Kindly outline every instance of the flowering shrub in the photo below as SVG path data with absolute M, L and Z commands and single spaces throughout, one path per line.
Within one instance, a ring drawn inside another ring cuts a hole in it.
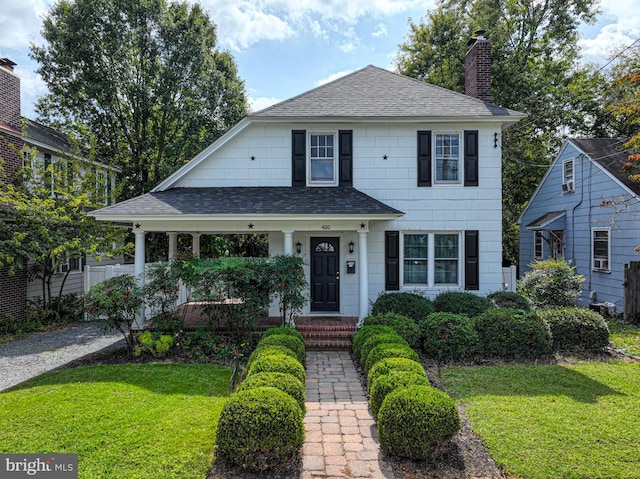
M 532 271 L 526 273 L 518 283 L 517 291 L 528 299 L 535 308 L 540 308 L 556 306 L 575 306 L 577 300 L 581 293 L 584 277 L 576 273 L 574 268 L 567 262 L 561 259 L 549 259 L 542 261 L 537 261 L 531 264 Z
M 108 279 L 91 288 L 85 299 L 85 306 L 88 318 L 97 321 L 103 331 L 117 330 L 124 336 L 128 350 L 133 352 L 134 340 L 131 330 L 133 323 L 143 304 L 143 295 L 141 289 L 137 284 L 135 276 L 130 275 L 123 275 Z

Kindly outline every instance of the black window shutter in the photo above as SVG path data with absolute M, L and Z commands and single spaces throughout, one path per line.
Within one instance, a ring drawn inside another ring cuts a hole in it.
M 393 291 L 400 289 L 400 280 L 399 276 L 400 270 L 400 235 L 399 231 L 385 231 L 385 290 Z
M 353 162 L 352 139 L 353 134 L 352 130 L 339 130 L 339 182 L 340 186 L 353 186 Z
M 418 187 L 422 187 L 431 186 L 432 181 L 431 178 L 431 131 L 417 131 L 417 161 Z
M 478 186 L 478 130 L 472 131 L 464 131 L 464 186 Z
M 465 290 L 480 290 L 479 277 L 479 231 L 475 230 L 465 231 Z
M 292 130 L 292 186 L 297 187 L 302 187 L 306 186 L 306 130 Z

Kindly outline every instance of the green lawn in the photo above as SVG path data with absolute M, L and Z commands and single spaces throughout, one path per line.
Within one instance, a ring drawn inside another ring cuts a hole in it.
M 609 319 L 608 322 L 610 333 L 610 341 L 615 347 L 629 354 L 636 356 L 640 356 L 640 326 L 628 324 L 614 319 Z
M 448 392 L 463 405 L 476 433 L 480 435 L 496 461 L 507 473 L 523 479 L 640 478 L 640 364 L 583 362 L 570 366 L 514 366 L 450 368 L 442 370 L 441 379 Z
M 230 370 L 218 365 L 147 364 L 141 365 L 92 366 L 43 375 L 0 395 L 0 453 L 77 453 L 79 457 L 79 478 L 125 478 L 130 479 L 147 478 L 204 479 L 211 464 L 218 416 L 228 396 Z

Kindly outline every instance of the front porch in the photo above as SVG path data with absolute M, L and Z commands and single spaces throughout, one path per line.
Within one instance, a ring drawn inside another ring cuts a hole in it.
M 301 316 L 296 319 L 296 328 L 302 335 L 305 341 L 305 347 L 309 350 L 350 350 L 353 336 L 357 330 L 358 317 L 354 316 Z M 184 328 L 188 330 L 194 330 L 207 324 L 208 318 L 202 310 L 198 308 L 198 303 L 184 303 L 177 311 L 183 319 Z M 256 330 L 260 335 L 269 328 L 282 326 L 282 317 L 266 316 L 258 319 Z M 219 328 L 224 329 L 225 325 L 222 320 Z

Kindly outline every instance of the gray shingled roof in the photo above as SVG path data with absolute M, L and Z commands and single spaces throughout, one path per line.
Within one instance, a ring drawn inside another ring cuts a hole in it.
M 358 215 L 402 215 L 403 213 L 353 188 L 341 187 L 318 188 L 270 187 L 209 187 L 207 188 L 173 188 L 168 190 L 148 193 L 92 212 L 95 216 L 122 216 L 211 215 L 341 215 L 347 214 Z
M 623 145 L 629 140 L 618 138 L 578 138 L 569 140 L 591 158 L 591 160 L 599 164 L 636 194 L 640 196 L 640 183 L 634 182 L 629 179 L 628 173 L 623 170 L 624 165 L 627 161 L 628 156 L 628 152 L 624 150 Z
M 24 118 L 26 125 L 24 131 L 24 137 L 27 142 L 31 141 L 45 145 L 50 149 L 62 151 L 74 155 L 77 151 L 76 146 L 71 143 L 66 135 L 54 129 L 29 119 Z M 109 164 L 104 158 L 96 158 L 96 160 L 106 165 Z M 82 149 L 82 154 L 89 155 L 89 152 Z
M 252 114 L 248 117 L 262 118 L 277 117 L 409 117 L 413 118 L 436 117 L 453 117 L 512 116 L 518 118 L 526 116 L 522 113 L 497 106 L 469 96 L 436 86 L 371 65 L 336 80 Z

